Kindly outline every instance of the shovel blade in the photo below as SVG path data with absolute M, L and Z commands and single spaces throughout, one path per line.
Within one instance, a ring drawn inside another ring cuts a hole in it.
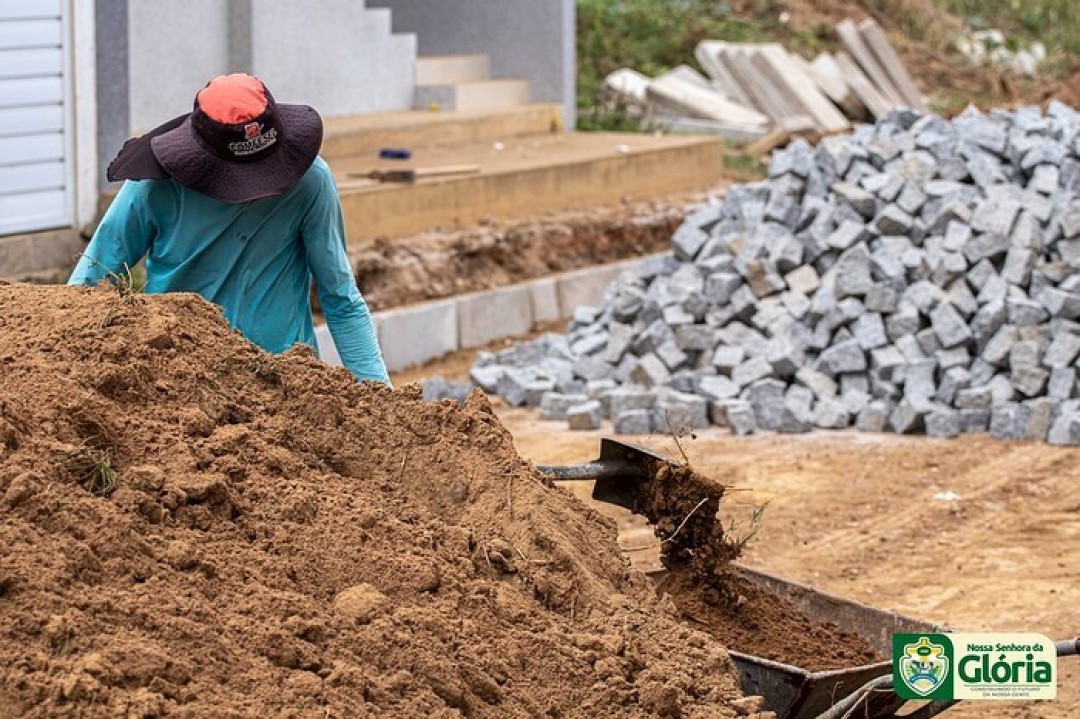
M 596 480 L 591 497 L 596 501 L 613 504 L 635 512 L 641 485 L 649 479 L 658 462 L 666 462 L 663 457 L 645 448 L 608 438 L 602 438 L 598 463 L 620 468 L 620 472 L 600 475 Z

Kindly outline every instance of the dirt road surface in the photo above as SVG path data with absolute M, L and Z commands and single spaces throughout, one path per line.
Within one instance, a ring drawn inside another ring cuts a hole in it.
M 742 560 L 748 565 L 877 607 L 968 631 L 1037 631 L 1058 639 L 1080 635 L 1080 451 L 1038 443 L 1000 441 L 983 435 L 949 440 L 847 432 L 823 432 L 798 436 L 731 437 L 726 430 L 712 428 L 674 442 L 669 436 L 627 438 L 679 458 L 684 454 L 696 469 L 735 488 L 724 499 L 737 531 L 748 531 L 754 507 L 767 502 L 761 525 Z M 499 407 L 499 416 L 513 435 L 519 454 L 540 465 L 592 460 L 609 425 L 597 432 L 568 432 L 564 423 L 540 421 L 534 411 Z M 1080 716 L 1080 658 L 1060 660 L 1058 700 L 1052 703 L 969 703 L 950 710 L 945 717 L 993 719 L 1064 719 Z M 472 356 L 465 352 L 396 378 L 397 383 L 438 375 L 460 380 L 466 375 Z M 650 538 L 639 519 L 622 517 L 621 545 L 632 549 L 648 545 Z M 629 553 L 633 562 L 646 566 L 655 558 L 641 551 Z M 587 497 L 588 487 L 577 487 L 574 491 Z

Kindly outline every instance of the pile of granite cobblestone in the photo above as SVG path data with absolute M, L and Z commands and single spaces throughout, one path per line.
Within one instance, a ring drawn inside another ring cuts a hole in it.
M 815 148 L 800 140 L 773 154 L 766 181 L 731 187 L 723 198 L 693 212 L 673 236 L 671 252 L 648 258 L 609 287 L 599 307 L 578 307 L 566 335 L 549 334 L 478 358 L 470 373 L 471 381 L 515 406 L 536 405 L 545 419 L 566 419 L 571 428 L 591 429 L 610 418 L 618 434 L 682 431 L 717 423 L 741 435 L 759 430 L 786 432 L 847 428 L 947 436 L 984 431 L 1000 437 L 1080 444 L 1080 394 L 1077 374 L 1080 334 L 1080 113 L 1056 102 L 1044 112 L 1037 108 L 981 113 L 972 108 L 951 120 L 901 109 L 845 135 L 826 138 Z

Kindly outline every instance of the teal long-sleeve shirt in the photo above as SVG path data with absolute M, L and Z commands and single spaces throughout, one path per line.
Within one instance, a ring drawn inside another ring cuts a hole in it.
M 272 353 L 282 353 L 298 342 L 317 348 L 309 299 L 310 282 L 313 275 L 326 320 L 343 363 L 359 380 L 389 381 L 369 310 L 356 284 L 346 252 L 343 215 L 331 171 L 319 157 L 305 175 L 283 195 L 241 204 L 226 204 L 188 188 L 174 179 L 126 181 L 108 210 L 68 282 L 74 285 L 97 285 L 111 273 L 118 274 L 146 257 L 146 293 L 192 291 L 221 306 L 228 321 L 253 343 Z

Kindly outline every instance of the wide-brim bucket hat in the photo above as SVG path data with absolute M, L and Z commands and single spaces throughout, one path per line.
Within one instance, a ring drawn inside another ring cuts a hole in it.
M 324 126 L 317 112 L 308 105 L 279 104 L 258 78 L 239 73 L 214 78 L 196 95 L 193 112 L 172 119 L 140 137 L 127 142 L 106 172 L 109 180 L 174 178 L 186 186 L 223 202 L 237 204 L 280 195 L 294 185 L 311 166 L 321 147 Z

